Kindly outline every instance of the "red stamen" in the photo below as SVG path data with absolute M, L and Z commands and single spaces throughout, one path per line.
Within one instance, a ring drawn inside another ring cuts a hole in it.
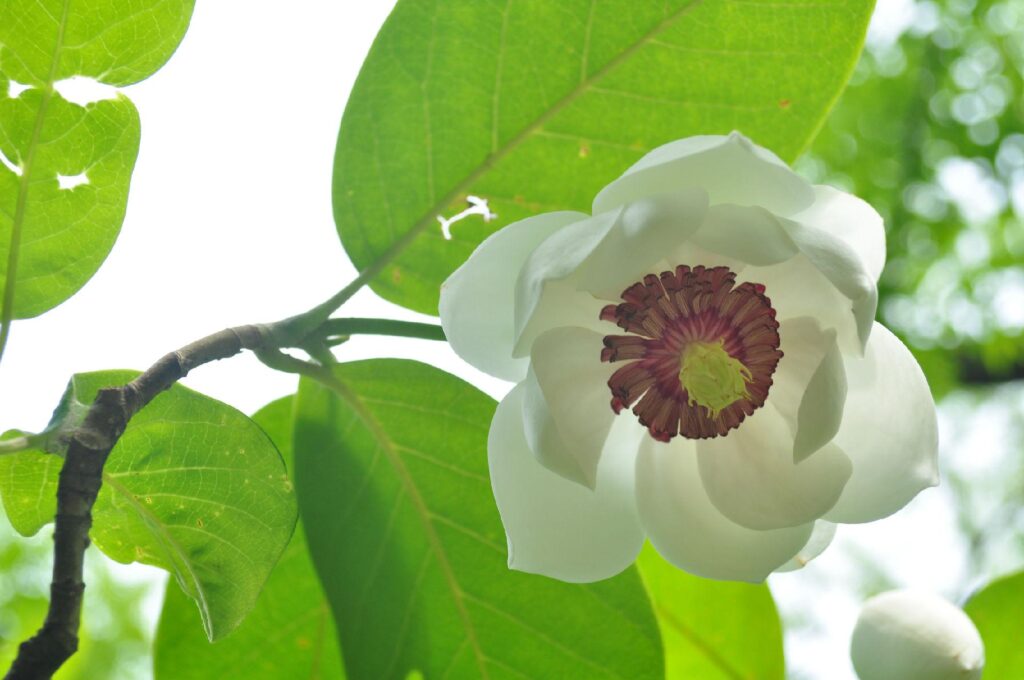
M 601 355 L 602 362 L 629 361 L 615 372 L 607 382 L 612 394 L 611 407 L 617 414 L 628 406 L 656 440 L 666 442 L 678 434 L 688 438 L 711 438 L 724 435 L 765 403 L 772 382 L 771 378 L 782 356 L 776 314 L 762 284 L 746 282 L 736 285 L 736 275 L 727 267 L 679 266 L 658 276 L 649 274 L 622 292 L 622 304 L 604 306 L 598 318 L 616 324 L 629 335 L 606 335 Z M 722 343 L 722 348 L 746 367 L 752 378 L 745 383 L 749 397 L 736 400 L 714 415 L 704 406 L 691 401 L 679 378 L 683 351 L 690 342 Z

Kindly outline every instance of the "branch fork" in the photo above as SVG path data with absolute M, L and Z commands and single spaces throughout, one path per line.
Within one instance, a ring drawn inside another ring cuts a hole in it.
M 49 610 L 42 626 L 33 637 L 23 642 L 4 680 L 44 680 L 51 677 L 77 650 L 84 587 L 83 566 L 92 520 L 92 510 L 102 483 L 102 473 L 106 460 L 133 416 L 161 393 L 201 365 L 251 350 L 270 367 L 323 379 L 327 361 L 334 362 L 327 345 L 328 338 L 355 333 L 387 334 L 444 340 L 443 332 L 434 325 L 376 319 L 327 319 L 356 290 L 350 285 L 329 301 L 305 314 L 270 324 L 247 325 L 222 330 L 167 354 L 128 384 L 100 390 L 81 424 L 71 432 L 58 483 L 54 538 L 54 559 Z M 312 354 L 318 363 L 303 360 L 280 351 L 285 348 L 303 348 L 323 347 L 325 351 Z M 0 453 L 11 453 L 34 445 L 33 435 L 7 441 Z

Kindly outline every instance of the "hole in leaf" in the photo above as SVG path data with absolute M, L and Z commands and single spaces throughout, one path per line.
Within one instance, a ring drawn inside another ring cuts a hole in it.
M 481 215 L 487 223 L 498 216 L 490 211 L 487 199 L 472 195 L 470 195 L 466 197 L 467 208 L 449 218 L 445 218 L 439 215 L 437 217 L 441 227 L 442 235 L 445 240 L 451 240 L 451 225 L 463 219 L 472 215 Z
M 89 184 L 89 180 L 85 172 L 74 175 L 64 175 L 58 174 L 57 179 L 60 190 L 70 190 L 84 184 Z
M 92 78 L 81 76 L 72 76 L 72 77 L 55 82 L 53 87 L 62 98 L 69 102 L 82 106 L 103 100 L 115 99 L 118 95 L 118 88 L 100 82 Z
M 32 88 L 33 87 L 13 80 L 8 80 L 8 90 L 7 94 L 10 99 L 15 99 L 19 97 L 21 93 Z
M 20 176 L 22 175 L 22 170 L 20 166 L 14 163 L 0 150 L 0 164 L 1 164 L 11 170 L 15 175 Z

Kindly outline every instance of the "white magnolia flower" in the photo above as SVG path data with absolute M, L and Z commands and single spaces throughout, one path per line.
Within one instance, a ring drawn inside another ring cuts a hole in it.
M 735 134 L 686 138 L 655 149 L 597 194 L 592 214 L 551 212 L 510 224 L 486 239 L 441 288 L 440 317 L 454 351 L 483 372 L 518 383 L 496 409 L 488 444 L 492 484 L 508 537 L 510 567 L 576 582 L 610 577 L 632 563 L 646 536 L 669 561 L 690 572 L 712 578 L 760 581 L 775 569 L 799 567 L 828 546 L 836 522 L 866 522 L 890 515 L 936 480 L 936 412 L 926 381 L 910 353 L 887 329 L 873 321 L 885 251 L 883 223 L 876 212 L 861 200 L 830 187 L 810 185 L 770 152 Z
M 872 598 L 864 605 L 854 630 L 851 645 L 851 658 L 860 680 L 979 680 L 984 666 L 984 647 L 978 631 L 968 616 L 960 609 L 939 597 L 926 592 L 904 591 L 891 591 Z

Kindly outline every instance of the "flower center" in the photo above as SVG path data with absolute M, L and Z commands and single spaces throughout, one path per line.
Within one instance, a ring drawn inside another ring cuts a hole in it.
M 648 275 L 622 292 L 622 304 L 605 306 L 599 318 L 615 323 L 629 334 L 605 336 L 601 360 L 607 362 L 628 361 L 607 380 L 612 396 L 611 405 L 616 414 L 628 406 L 655 439 L 666 442 L 678 434 L 688 438 L 711 438 L 724 435 L 765 403 L 772 382 L 771 377 L 782 356 L 776 315 L 763 285 L 747 282 L 736 285 L 736 275 L 727 267 L 679 266 L 674 270 Z
M 708 409 L 713 418 L 726 407 L 740 399 L 748 399 L 750 395 L 745 382 L 752 380 L 752 374 L 743 363 L 733 357 L 725 350 L 721 339 L 714 343 L 697 341 L 686 344 L 682 352 L 679 378 L 682 388 L 689 394 L 689 405 L 697 404 Z

